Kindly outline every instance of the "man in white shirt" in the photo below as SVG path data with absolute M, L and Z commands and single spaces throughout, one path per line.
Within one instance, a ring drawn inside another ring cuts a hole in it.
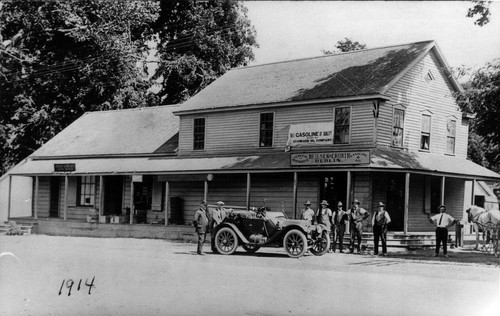
M 392 221 L 387 211 L 383 210 L 385 206 L 383 202 L 379 202 L 377 207 L 379 207 L 375 213 L 372 218 L 372 224 L 374 239 L 374 254 L 378 256 L 378 252 L 379 238 L 382 242 L 382 255 L 385 256 L 387 255 L 387 225 Z
M 361 253 L 362 234 L 363 222 L 365 220 L 369 217 L 369 213 L 365 209 L 360 207 L 360 203 L 356 198 L 352 203 L 352 208 L 347 211 L 348 216 L 350 220 L 351 241 L 350 242 L 350 252 L 353 253 L 355 248 L 355 238 L 357 237 L 358 244 L 356 248 L 358 253 Z
M 307 220 L 311 222 L 311 224 L 314 224 L 314 217 L 315 213 L 313 209 L 309 206 L 311 206 L 311 203 L 308 199 L 304 204 L 306 208 L 303 210 L 302 211 L 302 216 L 301 216 L 303 220 Z
M 441 204 L 438 208 L 440 213 L 430 217 L 428 213 L 427 215 L 430 223 L 436 225 L 436 241 L 435 258 L 439 255 L 440 246 L 442 242 L 443 248 L 443 253 L 445 257 L 448 257 L 447 252 L 448 227 L 451 226 L 457 222 L 452 216 L 446 213 L 446 206 Z

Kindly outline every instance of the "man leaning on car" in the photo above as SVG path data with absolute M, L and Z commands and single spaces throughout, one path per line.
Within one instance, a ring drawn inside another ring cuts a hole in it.
M 225 203 L 222 201 L 218 201 L 217 203 L 217 207 L 210 212 L 210 224 L 209 224 L 211 236 L 211 248 L 213 252 L 217 252 L 215 246 L 215 227 L 221 223 L 226 217 L 227 216 L 227 212 L 224 207 Z

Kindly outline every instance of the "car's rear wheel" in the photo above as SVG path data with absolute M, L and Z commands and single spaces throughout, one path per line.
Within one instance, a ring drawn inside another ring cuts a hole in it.
M 327 231 L 323 231 L 322 235 L 315 240 L 310 250 L 313 255 L 320 256 L 326 253 L 328 250 L 330 246 L 330 237 Z
M 260 246 L 249 244 L 242 244 L 243 249 L 249 253 L 253 254 L 254 253 L 260 249 Z
M 285 236 L 283 242 L 283 246 L 286 252 L 289 256 L 294 258 L 303 256 L 307 250 L 307 240 L 305 235 L 301 231 L 296 229 L 291 229 L 293 230 L 288 231 Z
M 215 238 L 215 245 L 217 250 L 220 254 L 227 255 L 233 254 L 238 246 L 238 239 L 236 234 L 233 229 L 227 227 L 223 227 L 217 231 Z

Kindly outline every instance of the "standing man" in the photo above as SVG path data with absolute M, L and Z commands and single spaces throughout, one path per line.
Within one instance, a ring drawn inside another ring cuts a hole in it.
M 385 206 L 383 202 L 379 202 L 377 211 L 375 213 L 372 218 L 372 223 L 374 239 L 374 254 L 378 256 L 378 252 L 379 238 L 382 242 L 382 255 L 385 256 L 387 255 L 387 243 L 386 245 L 387 237 L 387 225 L 392 221 L 387 211 L 383 210 Z
M 446 206 L 441 204 L 438 208 L 440 213 L 435 215 L 431 217 L 427 214 L 428 219 L 430 223 L 436 225 L 436 246 L 434 258 L 439 255 L 440 246 L 441 242 L 443 246 L 443 251 L 444 257 L 449 257 L 447 254 L 448 227 L 451 226 L 457 222 L 452 216 L 446 213 Z
M 369 213 L 364 209 L 360 207 L 360 203 L 356 198 L 352 203 L 352 208 L 347 212 L 350 220 L 351 241 L 350 242 L 350 252 L 353 253 L 354 251 L 354 245 L 355 241 L 354 240 L 357 236 L 358 244 L 356 248 L 358 253 L 362 252 L 361 251 L 362 233 L 363 224 L 363 220 L 365 220 L 369 217 Z
M 208 228 L 209 220 L 208 221 L 209 214 L 208 216 L 207 201 L 203 199 L 200 204 L 200 208 L 195 212 L 194 219 L 194 224 L 198 238 L 197 255 L 204 255 L 203 249 L 203 245 L 206 240 L 206 236 Z
M 321 208 L 317 210 L 316 215 L 316 221 L 319 223 L 326 225 L 328 234 L 331 234 L 332 230 L 331 228 L 332 226 L 332 210 L 328 208 L 329 203 L 325 200 L 322 200 L 321 204 L 320 202 Z M 332 248 L 327 251 L 332 252 Z
M 313 209 L 309 206 L 311 206 L 311 204 L 310 200 L 307 200 L 304 204 L 306 208 L 302 210 L 302 214 L 301 218 L 304 220 L 307 220 L 311 222 L 311 224 L 314 224 L 314 217 L 315 213 Z
M 338 201 L 337 208 L 333 215 L 333 223 L 334 227 L 332 229 L 334 236 L 332 243 L 332 249 L 334 253 L 336 249 L 336 238 L 339 242 L 339 251 L 343 254 L 343 239 L 345 231 L 346 222 L 348 218 L 347 212 L 342 209 L 343 205 L 342 202 Z
M 216 253 L 217 251 L 215 245 L 215 228 L 226 218 L 227 214 L 227 212 L 224 207 L 225 203 L 221 201 L 216 202 L 217 206 L 211 213 L 210 220 L 211 240 L 211 246 L 212 252 Z

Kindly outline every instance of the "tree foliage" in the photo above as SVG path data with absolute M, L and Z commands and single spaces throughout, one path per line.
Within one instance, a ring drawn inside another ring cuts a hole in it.
M 462 110 L 469 113 L 473 113 L 475 116 L 471 123 L 468 156 L 473 160 L 494 171 L 500 172 L 500 66 L 500 59 L 496 59 L 473 73 L 470 80 L 465 86 L 465 90 L 463 94 L 457 96 L 457 100 Z
M 322 50 L 323 54 L 327 55 L 358 50 L 366 49 L 366 44 L 362 44 L 358 41 L 354 41 L 346 37 L 344 40 L 338 41 L 336 45 L 335 46 L 336 49 L 332 50 Z
M 257 46 L 255 29 L 251 25 L 247 17 L 247 10 L 239 2 L 230 0 L 220 1 L 162 1 L 160 5 L 160 17 L 155 26 L 155 30 L 159 36 L 158 54 L 160 62 L 154 78 L 163 78 L 162 86 L 159 95 L 165 103 L 177 103 L 182 102 L 202 89 L 231 68 L 244 65 L 255 58 L 251 48 Z
M 253 58 L 252 48 L 255 44 L 255 32 L 246 16 L 245 7 L 234 1 L 169 1 L 147 0 L 143 1 L 101 0 L 62 0 L 44 1 L 0 0 L 0 112 L 0 175 L 27 156 L 87 111 L 106 110 L 158 105 L 162 96 L 168 104 L 185 100 L 232 67 L 243 65 Z M 152 82 L 148 78 L 148 65 L 145 61 L 152 39 L 159 45 L 159 66 L 153 79 L 162 80 L 162 88 L 158 95 L 151 93 Z
M 492 1 L 486 1 L 472 0 L 473 5 L 472 7 L 468 9 L 466 17 L 473 18 L 477 18 L 474 22 L 474 24 L 479 26 L 481 27 L 488 23 L 489 23 L 491 13 L 489 7 L 491 5 Z

